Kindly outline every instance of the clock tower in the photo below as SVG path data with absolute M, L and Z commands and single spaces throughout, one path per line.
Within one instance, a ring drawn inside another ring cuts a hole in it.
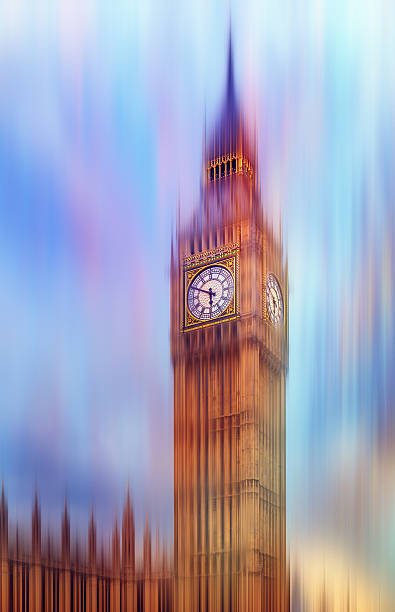
M 288 359 L 288 295 L 287 272 L 280 241 L 276 239 L 266 218 L 258 187 L 256 150 L 247 134 L 234 89 L 231 42 L 230 42 L 226 93 L 222 111 L 205 151 L 204 181 L 200 205 L 188 227 L 179 230 L 172 250 L 171 273 L 171 349 L 174 377 L 174 549 L 175 573 L 174 608 L 178 611 L 256 611 L 285 612 L 287 605 L 285 506 L 285 388 Z

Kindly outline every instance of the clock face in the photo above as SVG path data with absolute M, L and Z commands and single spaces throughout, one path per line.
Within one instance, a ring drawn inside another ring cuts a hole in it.
M 283 319 L 284 310 L 283 303 L 282 295 L 280 286 L 276 278 L 273 274 L 269 274 L 267 278 L 266 287 L 266 302 L 268 315 L 272 323 L 279 324 Z
M 187 299 L 188 309 L 193 316 L 202 321 L 215 319 L 223 314 L 229 305 L 233 297 L 234 291 L 234 283 L 233 276 L 227 268 L 219 265 L 214 265 L 204 269 L 195 276 L 188 288 Z

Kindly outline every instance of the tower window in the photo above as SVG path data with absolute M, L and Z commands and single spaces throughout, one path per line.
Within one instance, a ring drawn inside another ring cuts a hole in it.
M 230 173 L 230 160 L 228 160 L 227 163 L 227 175 L 231 174 Z
M 215 168 L 215 171 L 216 179 L 220 178 L 219 177 L 219 165 L 217 164 Z
M 213 181 L 214 179 L 214 167 L 211 167 L 210 170 L 210 180 Z
M 232 172 L 236 172 L 236 158 L 233 158 L 232 161 Z
M 222 163 L 221 166 L 221 177 L 224 177 L 225 175 L 225 163 Z

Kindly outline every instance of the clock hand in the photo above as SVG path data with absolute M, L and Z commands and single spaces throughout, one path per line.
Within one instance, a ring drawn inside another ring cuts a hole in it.
M 211 287 L 209 291 L 198 288 L 195 286 L 191 285 L 191 288 L 195 289 L 195 290 L 203 292 L 211 296 L 215 296 L 217 294 L 211 290 Z

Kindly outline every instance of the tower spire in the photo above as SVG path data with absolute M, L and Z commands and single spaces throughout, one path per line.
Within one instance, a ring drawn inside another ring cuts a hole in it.
M 233 56 L 232 41 L 231 22 L 229 25 L 229 34 L 228 51 L 227 74 L 227 101 L 228 103 L 234 100 L 235 96 L 234 85 L 234 79 Z

